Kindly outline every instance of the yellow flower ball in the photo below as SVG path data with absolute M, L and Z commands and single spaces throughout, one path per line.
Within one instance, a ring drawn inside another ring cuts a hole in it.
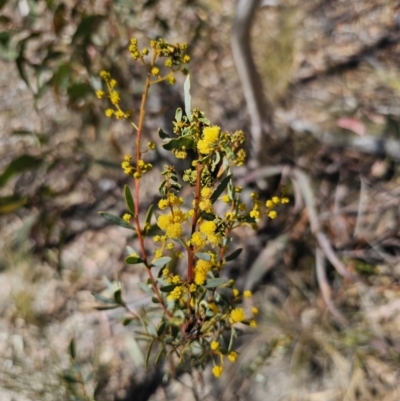
M 217 365 L 213 367 L 212 371 L 213 375 L 217 378 L 221 376 L 223 372 L 223 368 L 224 367 L 220 366 Z

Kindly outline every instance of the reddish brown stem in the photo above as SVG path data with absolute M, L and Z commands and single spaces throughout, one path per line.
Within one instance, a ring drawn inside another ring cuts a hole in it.
M 162 298 L 153 275 L 151 271 L 151 267 L 147 260 L 145 245 L 139 218 L 140 204 L 139 192 L 140 190 L 140 178 L 135 178 L 135 214 L 134 218 L 135 224 L 140 246 L 141 256 L 144 262 L 154 293 L 167 316 L 171 317 L 172 315 L 167 309 Z M 143 127 L 147 97 L 149 88 L 151 83 L 150 80 L 150 72 L 149 72 L 145 83 L 145 87 L 143 91 L 141 102 L 139 119 L 136 142 L 136 171 L 139 172 L 139 168 L 138 163 L 141 158 L 141 139 Z M 156 53 L 154 52 L 151 64 L 153 66 L 156 58 Z

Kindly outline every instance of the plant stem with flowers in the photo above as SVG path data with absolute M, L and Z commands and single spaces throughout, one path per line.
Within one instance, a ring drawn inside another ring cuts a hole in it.
M 150 41 L 150 51 L 146 48 L 139 50 L 136 39 L 131 39 L 129 50 L 132 58 L 145 66 L 147 73 L 137 123 L 132 120 L 133 114 L 122 109 L 116 81 L 105 70 L 100 73 L 106 84 L 108 93 L 97 91 L 98 98 L 108 98 L 112 106 L 104 111 L 107 117 L 128 120 L 136 132 L 135 161 L 128 153 L 121 164 L 125 173 L 134 179 L 134 196 L 127 185 L 123 191 L 129 212 L 121 218 L 105 212 L 100 213 L 109 221 L 136 232 L 139 252 L 132 252 L 126 259 L 127 264 L 142 264 L 148 273 L 147 287 L 152 296 L 152 302 L 161 307 L 157 328 L 145 312 L 133 314 L 130 320 L 141 320 L 146 330 L 140 334 L 150 342 L 146 360 L 156 351 L 155 363 L 163 356 L 168 357 L 171 363 L 189 362 L 195 367 L 204 369 L 209 361 L 213 361 L 212 373 L 217 377 L 222 375 L 225 358 L 234 363 L 238 355 L 233 349 L 237 323 L 255 327 L 258 309 L 253 306 L 249 315 L 241 306 L 242 298 L 251 298 L 251 292 L 247 290 L 242 293 L 236 288 L 234 280 L 224 279 L 221 274 L 225 265 L 239 256 L 241 248 L 227 254 L 232 242 L 231 232 L 241 226 L 248 225 L 255 228 L 259 220 L 265 215 L 272 219 L 277 216 L 277 208 L 289 200 L 285 197 L 274 197 L 263 204 L 256 193 L 252 193 L 252 208 L 242 202 L 240 196 L 242 189 L 233 184 L 231 167 L 244 164 L 246 154 L 242 148 L 245 137 L 243 131 L 229 132 L 211 124 L 202 111 L 191 108 L 190 94 L 185 90 L 185 116 L 181 109 L 177 109 L 171 135 L 159 130 L 162 146 L 181 160 L 193 155 L 190 168 L 179 175 L 174 166 L 165 166 L 159 191 L 161 196 L 155 223 L 153 217 L 154 204 L 150 206 L 143 223 L 140 214 L 141 210 L 139 197 L 141 178 L 152 169 L 152 165 L 143 160 L 142 141 L 147 96 L 150 86 L 166 80 L 171 84 L 175 83 L 174 74 L 179 71 L 188 74 L 184 66 L 191 59 L 186 53 L 187 48 L 185 44 L 172 45 L 161 39 Z M 181 258 L 186 257 L 186 275 L 173 274 L 170 269 L 173 254 Z M 180 195 L 183 186 L 189 186 L 193 195 L 192 202 L 185 202 Z M 115 293 L 112 307 L 126 306 L 119 288 Z M 145 241 L 150 236 L 157 246 L 151 258 Z M 216 214 L 215 202 L 226 204 L 224 214 Z M 156 145 L 150 141 L 147 150 L 154 150 Z M 164 67 L 159 67 L 160 59 L 164 59 Z

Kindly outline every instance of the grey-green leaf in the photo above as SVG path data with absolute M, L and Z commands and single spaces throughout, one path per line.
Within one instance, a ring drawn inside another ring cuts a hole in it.
M 191 104 L 190 85 L 190 75 L 187 75 L 184 85 L 184 92 L 185 110 L 186 114 L 189 120 L 190 120 L 191 114 Z
M 226 283 L 227 281 L 226 279 L 222 278 L 213 278 L 215 279 L 210 279 L 206 281 L 205 287 L 209 289 L 217 287 L 222 285 Z
M 124 188 L 124 192 L 126 204 L 128 208 L 133 215 L 135 215 L 135 204 L 130 189 L 128 185 L 125 185 Z
M 152 266 L 157 267 L 162 267 L 169 263 L 171 261 L 171 257 L 162 257 L 152 262 Z
M 202 260 L 206 261 L 210 261 L 211 259 L 211 255 L 207 253 L 204 253 L 198 252 L 194 254 L 197 255 L 195 256 Z
M 103 217 L 109 222 L 116 225 L 129 229 L 134 230 L 134 227 L 130 224 L 126 222 L 126 221 L 119 217 L 106 212 L 101 211 L 101 212 L 98 213 Z

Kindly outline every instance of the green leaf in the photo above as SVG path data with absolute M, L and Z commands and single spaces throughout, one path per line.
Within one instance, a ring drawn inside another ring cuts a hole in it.
M 164 333 L 166 326 L 166 322 L 164 321 L 163 320 L 157 330 L 157 334 L 159 337 Z
M 191 104 L 190 85 L 190 75 L 188 74 L 185 81 L 184 86 L 184 94 L 185 108 L 185 112 L 190 122 L 191 114 Z
M 117 304 L 115 305 L 111 305 L 105 306 L 107 305 L 100 306 L 96 306 L 95 309 L 101 311 L 106 310 L 110 310 L 115 309 L 120 307 L 121 306 Z
M 159 299 L 155 296 L 152 297 L 152 302 L 158 304 L 160 303 Z
M 165 195 L 166 191 L 166 180 L 162 181 L 162 182 L 159 187 L 159 191 L 160 195 L 163 195 L 161 196 Z
M 194 145 L 194 143 L 193 139 L 188 136 L 185 136 L 181 137 L 172 139 L 168 142 L 162 145 L 164 149 L 171 151 L 172 150 L 178 150 L 182 148 L 183 146 L 187 149 L 192 149 Z
M 165 139 L 170 139 L 171 137 L 160 128 L 158 130 L 158 134 L 160 138 L 164 140 Z
M 115 303 L 119 305 L 123 305 L 124 303 L 122 299 L 122 296 L 121 289 L 117 289 L 114 293 L 114 299 Z
M 124 191 L 125 201 L 128 208 L 133 215 L 135 215 L 135 205 L 131 191 L 128 185 L 125 185 L 124 187 Z
M 177 108 L 175 115 L 175 120 L 179 122 L 181 122 L 182 118 L 182 110 L 181 108 Z
M 178 285 L 179 287 L 179 284 L 170 284 L 172 285 L 168 285 L 160 288 L 160 291 L 169 293 L 170 292 L 174 290 Z
M 109 222 L 116 225 L 129 229 L 134 230 L 134 227 L 121 218 L 119 217 L 106 212 L 101 211 L 101 212 L 98 213 Z
M 210 261 L 211 259 L 211 255 L 207 253 L 204 253 L 198 252 L 194 254 L 197 255 L 195 256 L 202 260 L 206 261 Z
M 153 214 L 154 206 L 155 205 L 151 204 L 148 209 L 146 214 L 145 221 L 145 226 L 149 226 L 150 225 Z
M 126 317 L 122 322 L 123 326 L 126 326 L 130 324 L 130 323 L 135 319 Z
M 69 344 L 69 353 L 72 359 L 75 359 L 76 357 L 76 351 L 74 338 L 73 340 L 72 338 Z
M 144 261 L 138 255 L 132 254 L 125 259 L 125 263 L 133 265 L 136 264 L 143 263 Z
M 213 204 L 220 196 L 225 190 L 227 186 L 231 179 L 232 175 L 232 174 L 225 176 L 224 178 L 218 186 L 210 198 L 212 202 Z
M 13 175 L 23 172 L 23 171 L 37 169 L 43 162 L 43 160 L 29 155 L 23 155 L 11 161 L 11 162 L 0 176 L 0 187 L 3 187 Z
M 201 218 L 207 221 L 214 221 L 216 217 L 216 216 L 210 213 L 204 212 L 201 213 Z
M 222 278 L 213 278 L 215 279 L 210 279 L 206 281 L 205 287 L 208 289 L 214 288 L 222 285 L 226 283 L 227 281 L 226 279 Z
M 162 267 L 169 263 L 171 261 L 171 257 L 162 257 L 152 262 L 152 266 L 157 267 Z
M 225 257 L 226 262 L 227 261 L 231 261 L 235 259 L 240 255 L 243 250 L 243 248 L 239 248 L 237 249 L 230 254 Z
M 144 367 L 147 369 L 149 360 L 151 353 L 152 348 L 154 343 L 154 339 L 152 339 L 152 341 L 150 343 L 146 354 L 145 363 Z

